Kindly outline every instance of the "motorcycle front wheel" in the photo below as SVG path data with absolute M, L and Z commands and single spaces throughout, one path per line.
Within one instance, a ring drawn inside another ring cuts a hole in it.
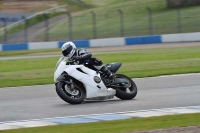
M 56 85 L 56 91 L 59 97 L 66 102 L 70 103 L 71 104 L 79 104 L 83 102 L 85 98 L 85 93 L 83 89 L 78 85 L 74 83 L 71 84 L 73 85 L 69 85 L 63 81 L 59 82 Z
M 120 74 L 116 74 L 116 78 L 122 78 L 126 80 L 127 80 L 128 84 L 129 82 L 129 87 L 119 87 L 113 88 L 116 90 L 116 94 L 115 96 L 123 100 L 129 100 L 134 98 L 137 94 L 137 87 L 133 80 L 130 78 L 124 75 Z

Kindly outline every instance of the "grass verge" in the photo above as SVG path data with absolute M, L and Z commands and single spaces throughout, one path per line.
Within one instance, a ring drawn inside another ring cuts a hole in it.
M 163 75 L 179 74 L 186 73 L 196 73 L 200 72 L 200 49 L 199 45 L 194 47 L 172 48 L 150 49 L 143 49 L 131 51 L 132 50 L 120 53 L 115 53 L 92 55 L 99 58 L 106 64 L 113 62 L 122 62 L 123 64 L 121 68 L 120 68 L 118 72 L 126 75 L 132 78 L 147 77 Z M 42 58 L 32 59 L 10 60 L 0 60 L 0 87 L 21 86 L 31 85 L 52 84 L 53 82 L 53 76 L 55 65 L 59 57 L 54 57 L 52 58 Z
M 1 131 L 1 133 L 36 133 L 34 132 L 41 133 L 64 133 L 62 132 L 71 133 L 118 133 L 135 131 L 146 130 L 150 130 L 168 128 L 184 126 L 189 126 L 200 125 L 200 113 L 194 114 L 174 115 L 157 117 L 143 118 L 137 118 L 125 120 L 121 120 L 104 122 L 100 122 L 81 124 L 61 125 L 53 126 L 41 127 L 33 128 L 17 129 L 13 130 Z

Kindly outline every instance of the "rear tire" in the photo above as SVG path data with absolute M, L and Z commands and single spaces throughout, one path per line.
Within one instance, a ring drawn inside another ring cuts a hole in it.
M 67 84 L 63 81 L 59 82 L 56 84 L 56 91 L 59 97 L 66 102 L 67 102 L 71 104 L 79 104 L 83 102 L 85 98 L 85 93 L 84 89 L 79 86 L 79 85 L 72 83 L 73 84 L 74 84 L 75 91 L 77 92 L 77 95 L 73 95 L 71 94 L 67 91 L 66 91 L 65 87 Z
M 131 86 L 128 88 L 117 88 L 117 87 L 113 89 L 116 89 L 116 95 L 114 95 L 122 100 L 129 100 L 134 98 L 137 94 L 137 87 L 133 80 L 126 76 L 121 74 L 116 74 L 116 78 L 122 78 L 126 79 L 130 82 Z M 129 92 L 127 91 L 128 89 L 129 91 Z

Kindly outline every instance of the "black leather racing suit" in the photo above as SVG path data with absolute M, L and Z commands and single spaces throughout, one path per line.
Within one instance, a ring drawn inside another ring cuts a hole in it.
M 89 68 L 97 70 L 99 70 L 104 66 L 102 61 L 97 58 L 93 58 L 91 53 L 87 50 L 83 48 L 82 48 L 78 50 L 77 49 L 75 55 L 71 58 L 74 59 L 80 62 L 78 63 L 81 64 L 85 64 L 87 63 L 89 67 Z

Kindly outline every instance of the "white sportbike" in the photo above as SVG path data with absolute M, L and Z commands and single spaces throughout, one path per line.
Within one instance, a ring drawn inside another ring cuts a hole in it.
M 133 80 L 126 76 L 121 74 L 115 74 L 115 78 L 114 82 L 110 82 L 102 72 L 93 70 L 87 67 L 87 64 L 78 65 L 77 66 L 75 61 L 70 61 L 66 62 L 67 58 L 61 57 L 57 63 L 54 75 L 54 79 L 56 87 L 56 91 L 59 97 L 66 102 L 70 103 L 71 104 L 79 104 L 83 102 L 85 100 L 101 100 L 110 99 L 114 97 L 115 96 L 123 100 L 133 99 L 137 94 L 137 87 Z M 107 64 L 106 66 L 111 72 L 116 73 L 119 68 L 121 67 L 122 63 L 110 63 L 112 64 Z

